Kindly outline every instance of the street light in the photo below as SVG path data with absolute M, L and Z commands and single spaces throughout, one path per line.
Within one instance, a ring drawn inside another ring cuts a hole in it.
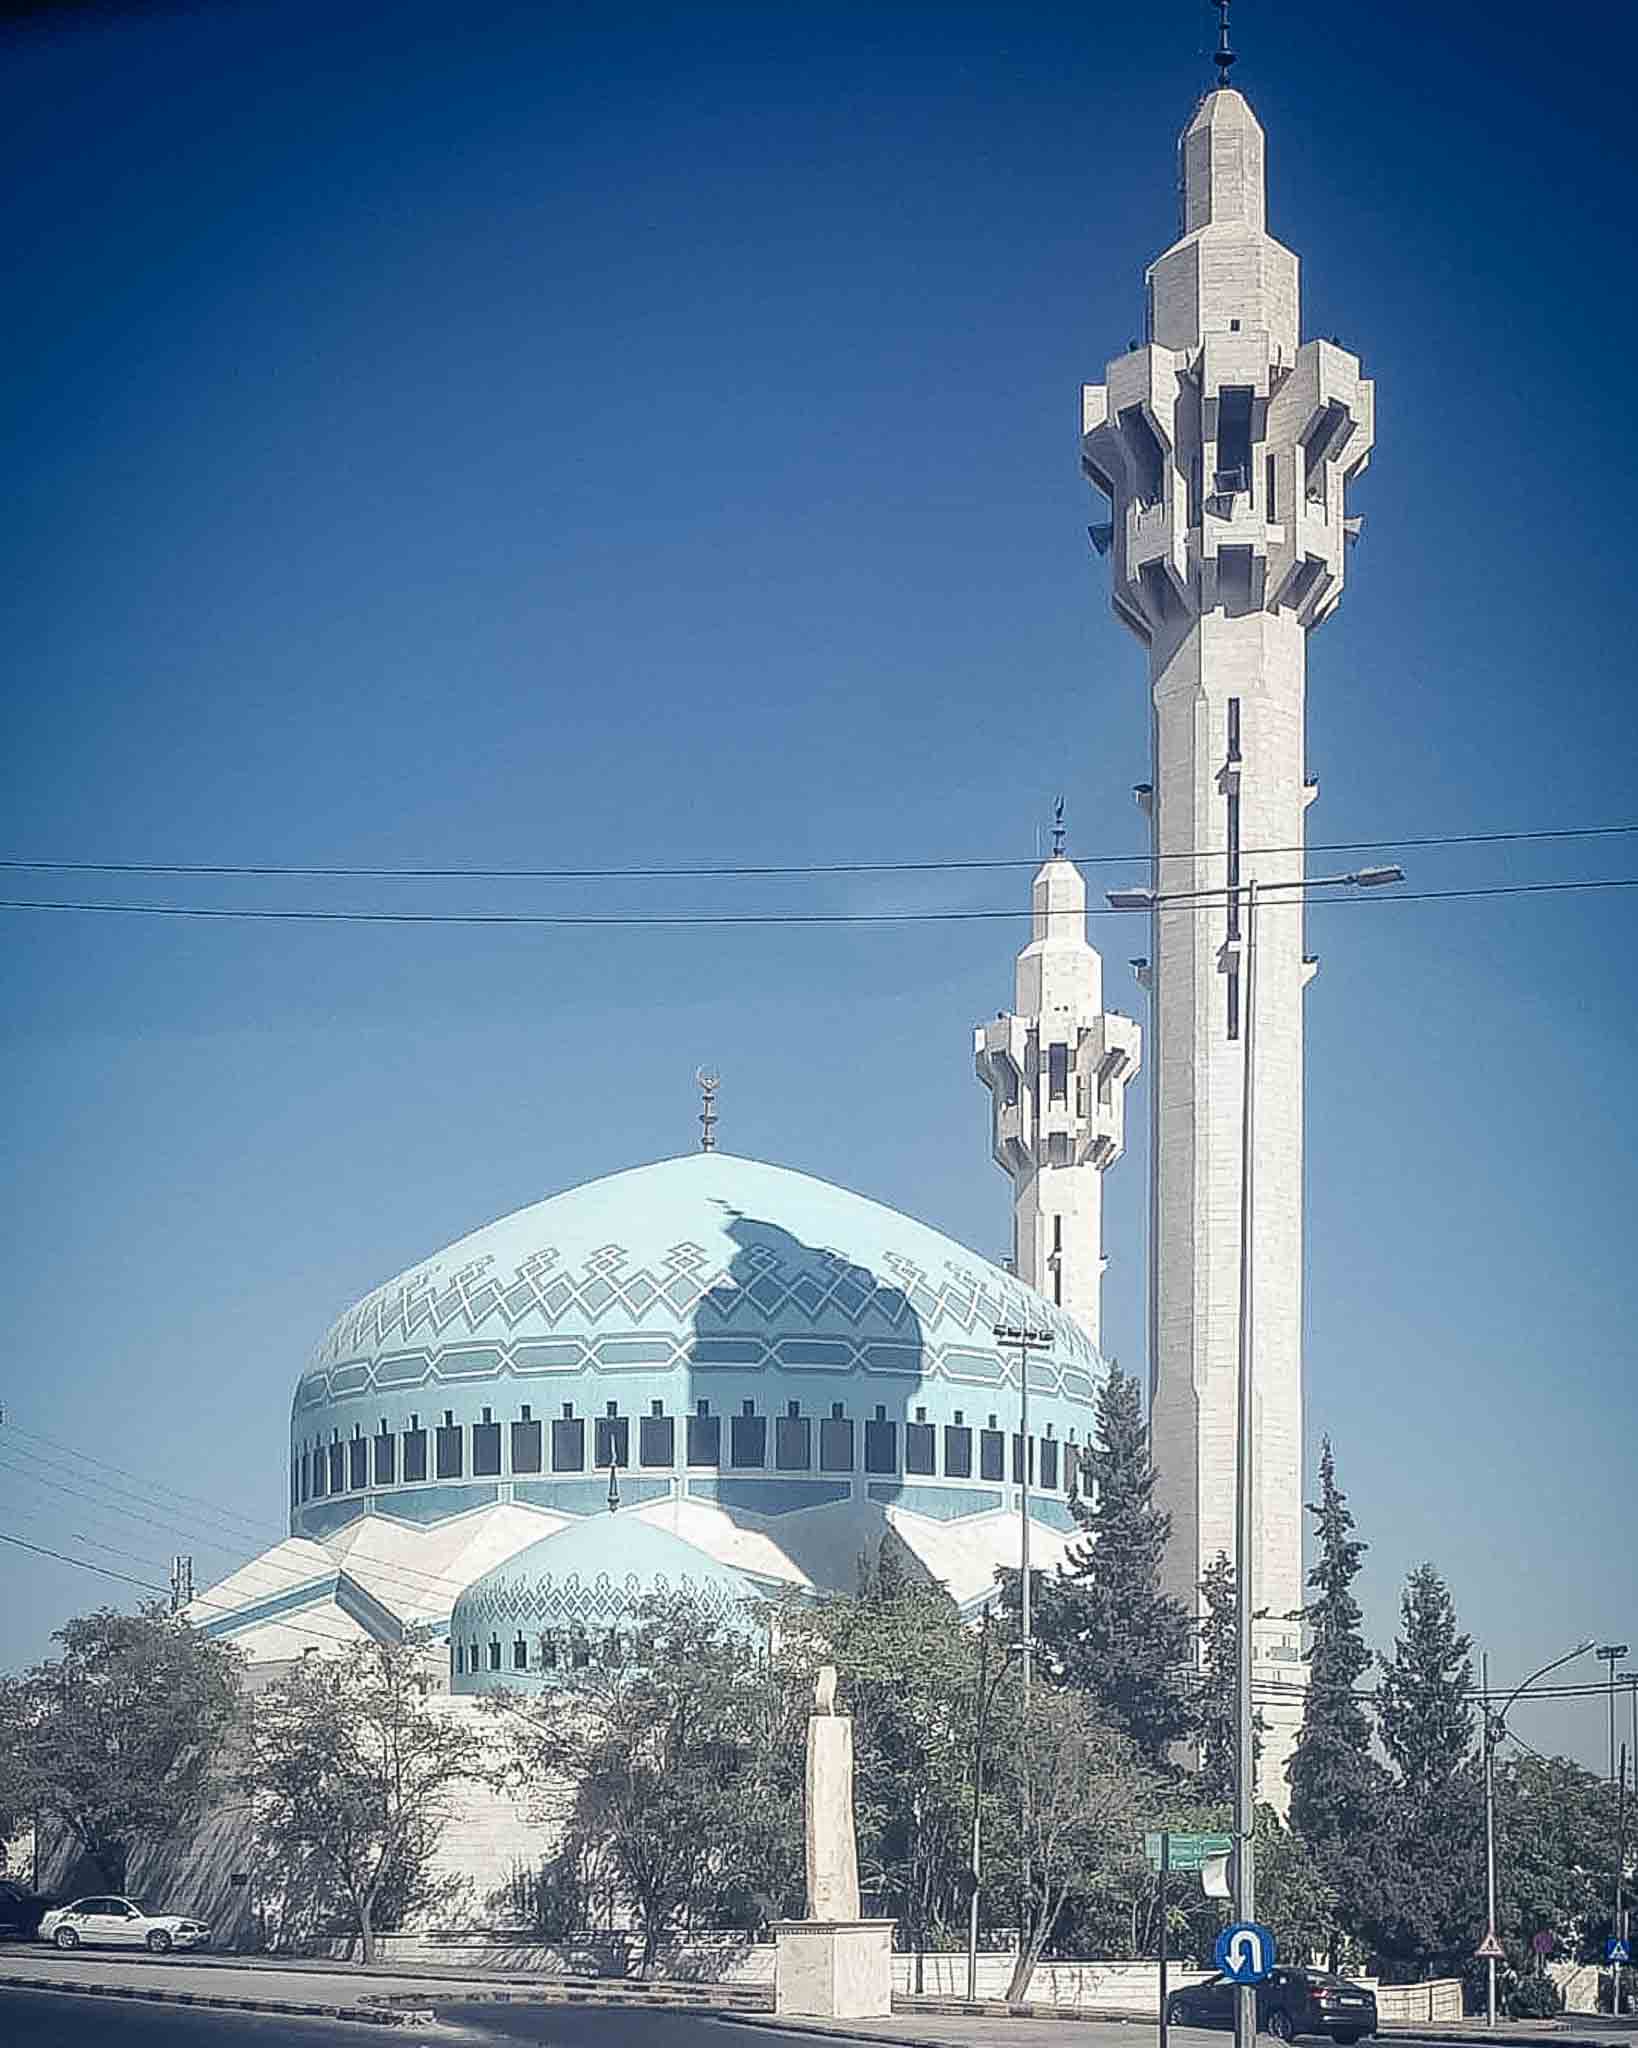
M 1257 905 L 1263 892 L 1340 887 L 1376 887 L 1405 880 L 1403 868 L 1391 864 L 1324 876 L 1260 882 L 1254 877 L 1219 888 L 1171 892 L 1135 888 L 1106 892 L 1111 909 L 1150 911 L 1215 902 L 1243 904 L 1244 1005 L 1237 1364 L 1236 1488 L 1237 1654 L 1235 1860 L 1235 1916 L 1241 1922 L 1255 1919 L 1254 1825 L 1255 1821 L 1255 1723 L 1252 1702 L 1254 1589 L 1253 1584 L 1253 1236 Z M 1235 2048 L 1256 2048 L 1256 1986 L 1243 1983 L 1235 1991 Z
M 1005 1644 L 993 1680 L 989 1674 L 990 1603 L 986 1602 L 981 1620 L 979 1677 L 976 1706 L 974 1764 L 974 1800 L 972 1829 L 967 1968 L 967 1997 L 969 2004 L 977 1999 L 977 1950 L 981 1886 L 982 1808 L 986 1732 L 990 1710 L 1011 1658 L 1025 1650 L 1023 1642 Z
M 1506 1733 L 1506 1716 L 1517 1699 L 1544 1676 L 1594 1648 L 1594 1638 L 1588 1637 L 1576 1646 L 1533 1672 L 1513 1690 L 1498 1714 L 1491 1711 L 1488 1678 L 1488 1652 L 1481 1656 L 1481 1691 L 1483 1722 L 1483 1766 L 1485 1811 L 1487 1887 L 1487 1927 L 1485 1948 L 1492 1951 L 1497 1944 L 1496 1917 L 1496 1871 L 1494 1797 L 1494 1751 Z M 1493 1952 L 1486 1955 L 1487 1977 L 1487 2024 L 1493 2028 L 1496 2023 L 1496 1959 Z

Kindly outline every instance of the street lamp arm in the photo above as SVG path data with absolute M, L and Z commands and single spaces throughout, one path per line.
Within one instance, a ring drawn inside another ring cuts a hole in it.
M 1516 1700 L 1540 1679 L 1565 1664 L 1593 1649 L 1595 1640 L 1589 1637 L 1571 1650 L 1552 1660 L 1531 1674 L 1516 1687 L 1498 1714 L 1494 1717 L 1498 1723 L 1504 1723 L 1507 1714 Z M 1489 1704 L 1487 1699 L 1485 1711 L 1489 1712 Z

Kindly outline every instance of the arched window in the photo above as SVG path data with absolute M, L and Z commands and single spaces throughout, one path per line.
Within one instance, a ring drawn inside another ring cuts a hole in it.
M 517 1671 L 526 1671 L 528 1667 L 528 1646 L 523 1634 L 520 1630 L 515 1637 L 513 1647 L 513 1669 Z

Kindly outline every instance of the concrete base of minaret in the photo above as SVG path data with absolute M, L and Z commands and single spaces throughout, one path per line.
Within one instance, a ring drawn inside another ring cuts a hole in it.
M 863 1920 L 848 1922 L 795 1921 L 775 1923 L 775 2012 L 780 2016 L 843 2019 L 882 2018 L 892 2013 L 893 1920 Z

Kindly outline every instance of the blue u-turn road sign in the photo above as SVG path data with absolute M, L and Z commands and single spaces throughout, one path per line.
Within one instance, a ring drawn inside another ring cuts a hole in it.
M 1259 1922 L 1232 1923 L 1221 1932 L 1215 1946 L 1215 1960 L 1220 1971 L 1232 1982 L 1239 1984 L 1254 1984 L 1266 1978 L 1275 1966 L 1277 1950 L 1273 1931 Z

